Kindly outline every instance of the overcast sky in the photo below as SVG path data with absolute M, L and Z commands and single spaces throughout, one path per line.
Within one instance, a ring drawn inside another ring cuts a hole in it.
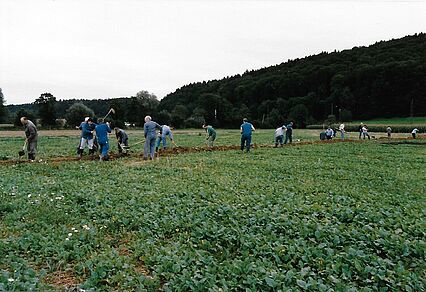
M 141 90 L 148 90 L 160 98 L 186 84 L 193 82 L 220 78 L 271 65 L 325 51 L 341 50 L 426 31 L 426 1 L 366 1 L 338 0 L 282 1 L 276 0 L 264 1 L 188 0 L 184 1 L 90 0 L 0 0 L 0 86 L 3 90 L 7 104 L 33 102 L 42 92 L 52 92 L 58 99 L 81 98 L 105 98 L 130 96 Z

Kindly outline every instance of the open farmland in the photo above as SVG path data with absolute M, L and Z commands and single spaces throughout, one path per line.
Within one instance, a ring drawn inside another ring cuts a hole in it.
M 271 290 L 306 289 L 323 291 L 356 289 L 423 290 L 426 285 L 425 242 L 426 216 L 426 147 L 420 141 L 410 144 L 392 144 L 370 141 L 363 143 L 340 143 L 254 149 L 249 155 L 234 151 L 216 151 L 169 156 L 148 163 L 135 156 L 103 163 L 92 161 L 0 165 L 0 290 L 59 289 L 80 287 L 84 289 L 107 290 L 245 290 Z M 40 158 L 46 159 L 60 155 L 74 155 L 78 133 L 40 138 Z M 203 131 L 176 132 L 176 142 L 181 146 L 197 146 L 203 143 Z M 2 137 L 0 141 L 1 154 L 8 159 L 17 155 L 22 139 Z M 238 143 L 237 131 L 219 131 L 218 145 L 232 145 Z M 255 132 L 254 143 L 272 143 L 272 129 Z M 295 138 L 303 141 L 317 139 L 319 131 L 296 131 Z M 129 132 L 133 142 L 142 139 L 142 132 Z M 139 144 L 135 151 L 143 148 Z
M 76 157 L 76 150 L 79 143 L 80 131 L 76 130 L 41 130 L 39 133 L 38 151 L 37 158 L 43 160 L 54 157 L 67 157 L 71 156 Z M 23 131 L 0 131 L 0 160 L 12 160 L 18 158 L 18 152 L 22 147 L 25 136 Z M 179 130 L 173 131 L 175 135 L 177 145 L 184 147 L 200 147 L 205 146 L 205 131 L 201 129 L 193 129 L 189 130 Z M 215 146 L 221 146 L 238 145 L 240 137 L 239 130 L 225 130 L 219 129 L 218 136 Z M 139 153 L 143 152 L 143 143 L 139 143 L 145 139 L 142 130 L 128 130 L 130 144 L 133 153 Z M 321 130 L 303 130 L 295 129 L 293 136 L 293 141 L 318 141 Z M 273 138 L 274 130 L 268 129 L 258 129 L 253 135 L 253 143 L 258 144 L 274 144 Z M 115 136 L 110 134 L 111 152 L 117 152 L 117 146 L 114 142 Z M 412 134 L 404 133 L 395 133 L 392 137 L 399 138 L 409 138 Z M 346 135 L 348 139 L 358 139 L 358 133 L 352 132 L 347 132 Z M 371 135 L 380 138 L 384 138 L 387 134 L 381 133 L 370 132 Z

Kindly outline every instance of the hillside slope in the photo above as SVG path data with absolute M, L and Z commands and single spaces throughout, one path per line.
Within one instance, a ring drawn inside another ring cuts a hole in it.
M 172 121 L 176 126 L 196 124 L 205 120 L 218 126 L 226 127 L 238 125 L 244 115 L 260 126 L 269 127 L 278 125 L 287 120 L 295 120 L 300 127 L 309 123 L 326 119 L 328 115 L 333 114 L 340 120 L 381 118 L 415 116 L 426 116 L 426 34 L 422 33 L 390 41 L 382 41 L 368 47 L 357 47 L 339 52 L 323 53 L 294 60 L 258 70 L 248 71 L 243 74 L 212 81 L 189 84 L 168 95 L 160 102 L 159 111 L 172 113 Z

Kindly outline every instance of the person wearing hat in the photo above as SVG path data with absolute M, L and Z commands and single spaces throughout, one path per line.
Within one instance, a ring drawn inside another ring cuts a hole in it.
M 274 148 L 277 148 L 279 143 L 282 148 L 283 144 L 284 132 L 287 129 L 285 125 L 281 125 L 283 126 L 277 128 L 275 131 L 274 136 L 275 140 L 275 144 Z
M 153 121 L 152 120 L 151 116 L 145 116 L 144 121 L 145 121 L 144 128 L 144 136 L 146 140 L 145 142 L 144 149 L 144 160 L 148 160 L 148 155 L 151 160 L 154 159 L 155 155 L 155 145 L 157 133 L 156 132 L 157 129 L 161 129 L 161 127 L 157 122 Z
M 209 147 L 213 147 L 213 144 L 216 138 L 216 131 L 211 125 L 207 125 L 203 124 L 202 127 L 202 128 L 206 130 L 207 133 L 206 142 L 208 146 Z
M 250 123 L 249 123 L 247 118 L 245 118 L 243 119 L 243 123 L 240 127 L 241 137 L 241 151 L 243 151 L 245 146 L 247 152 L 249 152 L 250 151 L 252 135 L 252 132 L 256 130 L 255 129 L 254 126 Z
M 35 156 L 37 148 L 38 134 L 37 129 L 33 122 L 31 121 L 26 117 L 21 117 L 20 120 L 21 123 L 24 127 L 26 139 L 25 141 L 27 146 L 28 156 L 28 160 L 32 162 L 35 160 Z
M 105 123 L 103 118 L 98 118 L 98 123 L 95 128 L 96 134 L 100 149 L 101 153 L 100 155 L 100 159 L 101 161 L 105 161 L 109 159 L 108 153 L 109 149 L 109 146 L 108 133 L 111 133 L 110 123 Z
M 84 121 L 82 122 L 78 128 L 79 129 L 81 130 L 80 144 L 77 150 L 77 153 L 80 158 L 83 156 L 84 150 L 87 144 L 89 151 L 89 155 L 93 155 L 95 151 L 94 148 L 94 137 L 93 135 L 95 128 L 96 125 L 90 117 L 86 117 Z

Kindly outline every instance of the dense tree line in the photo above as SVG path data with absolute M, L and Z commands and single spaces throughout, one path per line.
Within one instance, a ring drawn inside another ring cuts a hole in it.
M 4 101 L 4 96 L 2 92 L 2 90 L 0 87 L 0 123 L 3 123 L 7 121 L 8 113 L 6 107 L 4 105 L 5 99 Z
M 0 120 L 19 123 L 19 117 L 24 115 L 42 120 L 43 127 L 55 126 L 55 119 L 66 118 L 70 127 L 76 126 L 83 115 L 102 117 L 112 106 L 117 113 L 109 118 L 121 127 L 125 122 L 141 127 L 145 115 L 150 114 L 157 122 L 171 124 L 176 127 L 197 127 L 206 122 L 218 127 L 238 127 L 243 117 L 247 117 L 259 127 L 274 127 L 291 120 L 299 127 L 326 120 L 332 122 L 336 120 L 347 121 L 353 119 L 362 119 L 416 116 L 426 116 L 426 34 L 422 33 L 390 41 L 382 41 L 368 47 L 357 47 L 339 52 L 324 53 L 294 60 L 258 70 L 247 71 L 243 74 L 216 80 L 194 83 L 185 86 L 168 95 L 160 103 L 154 95 L 146 91 L 140 91 L 135 96 L 110 99 L 82 100 L 59 100 L 50 93 L 44 93 L 31 104 L 3 106 L 4 98 L 0 90 Z M 4 109 L 9 111 L 8 119 Z
M 108 119 L 118 126 L 122 127 L 127 122 L 136 126 L 140 126 L 144 123 L 143 119 L 145 115 L 151 115 L 160 117 L 162 113 L 157 112 L 159 102 L 156 96 L 146 91 L 140 91 L 135 96 L 109 99 L 99 99 L 91 100 L 81 99 L 59 100 L 50 93 L 44 93 L 31 104 L 13 105 L 7 106 L 8 116 L 6 122 L 14 123 L 16 126 L 20 126 L 19 118 L 25 116 L 37 121 L 44 127 L 56 127 L 60 124 L 57 119 L 67 119 L 67 127 L 73 127 L 79 124 L 85 116 L 90 116 L 95 118 L 104 116 L 110 108 L 114 108 L 115 114 L 109 116 Z M 165 123 L 170 123 L 170 118 L 166 115 L 162 122 Z
M 294 60 L 277 65 L 218 80 L 190 84 L 178 89 L 161 100 L 158 111 L 170 115 L 172 123 L 178 126 L 190 126 L 198 124 L 204 120 L 221 127 L 234 127 L 240 124 L 242 117 L 246 116 L 260 127 L 271 127 L 279 125 L 288 120 L 294 120 L 299 127 L 303 127 L 307 124 L 324 120 L 331 116 L 341 120 L 415 116 L 426 116 L 426 37 L 424 33 L 395 40 L 379 42 L 368 47 L 357 47 L 339 52 L 325 53 Z

